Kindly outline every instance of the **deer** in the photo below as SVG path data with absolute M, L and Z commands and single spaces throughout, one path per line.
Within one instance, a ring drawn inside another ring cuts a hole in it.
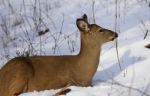
M 79 86 L 84 87 L 91 86 L 92 84 L 92 79 L 94 75 L 95 74 L 99 64 L 101 47 L 104 43 L 115 40 L 118 36 L 116 32 L 103 28 L 96 24 L 91 24 L 88 22 L 88 18 L 86 14 L 82 14 L 84 16 L 77 18 L 76 23 L 77 27 L 80 32 L 80 41 L 81 39 L 80 48 L 80 52 L 76 55 L 53 56 L 34 56 L 20 57 L 16 57 L 10 60 L 4 65 L 0 71 L 0 95 L 3 96 L 17 96 L 20 94 L 27 92 L 31 92 L 35 90 L 38 91 L 61 88 L 67 86 Z

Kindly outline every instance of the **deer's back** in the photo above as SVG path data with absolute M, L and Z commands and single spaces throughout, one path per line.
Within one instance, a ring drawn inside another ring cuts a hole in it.
M 75 62 L 74 61 L 74 57 L 70 58 L 70 56 L 36 56 L 32 57 L 18 57 L 11 60 L 1 69 L 0 74 L 4 75 L 2 76 L 1 76 L 0 81 L 1 79 L 0 83 L 6 84 L 3 86 L 9 86 L 9 82 L 15 79 L 24 78 L 28 87 L 29 88 L 24 91 L 42 90 L 54 88 L 58 88 L 62 87 L 66 85 L 71 81 L 72 77 L 70 74 L 71 74 L 71 70 L 74 68 L 73 63 L 77 63 Z M 3 81 L 2 79 L 3 77 Z
M 13 91 L 17 91 L 15 90 L 19 91 L 18 90 L 23 92 L 24 91 L 26 86 L 27 80 L 33 76 L 33 72 L 32 67 L 29 60 L 25 60 L 28 58 L 24 58 L 20 57 L 21 58 L 15 58 L 11 60 L 1 69 L 0 74 L 0 94 L 3 96 L 10 96 L 10 93 Z

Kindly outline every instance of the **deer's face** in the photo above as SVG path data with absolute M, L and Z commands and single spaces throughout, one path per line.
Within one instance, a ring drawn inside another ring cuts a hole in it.
M 77 26 L 81 33 L 82 34 L 86 36 L 84 37 L 87 37 L 90 41 L 94 41 L 91 43 L 100 43 L 100 44 L 110 41 L 112 41 L 119 36 L 118 35 L 117 33 L 107 29 L 101 27 L 95 24 L 90 24 L 88 23 L 88 19 L 85 13 L 82 17 L 83 18 L 78 18 L 76 22 Z

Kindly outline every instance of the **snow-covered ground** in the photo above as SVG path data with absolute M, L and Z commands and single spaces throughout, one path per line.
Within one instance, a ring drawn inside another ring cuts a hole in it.
M 119 35 L 118 42 L 118 49 L 120 62 L 121 66 L 121 70 L 120 70 L 115 47 L 115 42 L 111 42 L 106 44 L 102 47 L 101 58 L 99 66 L 97 71 L 93 79 L 93 87 L 85 87 L 71 86 L 72 91 L 65 96 L 150 96 L 150 76 L 149 72 L 150 64 L 150 49 L 145 48 L 145 45 L 150 44 L 150 0 L 118 0 L 117 9 L 117 15 L 118 17 L 116 21 L 115 15 L 116 13 L 116 0 L 95 0 L 94 8 L 96 23 L 101 26 L 115 31 L 115 27 Z M 92 6 L 92 0 L 0 0 L 0 64 L 0 68 L 9 60 L 14 57 L 17 56 L 29 54 L 30 55 L 53 55 L 78 54 L 80 47 L 80 35 L 77 28 L 75 23 L 77 18 L 81 16 L 85 13 L 87 14 L 91 23 L 93 23 Z M 52 90 L 54 89 L 38 92 L 36 91 L 28 93 L 21 94 L 20 96 L 50 96 L 54 94 L 60 90 Z M 51 31 L 41 36 L 38 35 L 38 32 L 46 30 L 47 28 Z M 143 38 L 148 30 L 148 33 L 145 39 Z

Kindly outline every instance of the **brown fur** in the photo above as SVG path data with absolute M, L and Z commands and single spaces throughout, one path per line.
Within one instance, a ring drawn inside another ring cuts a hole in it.
M 0 95 L 3 96 L 13 96 L 13 95 L 36 90 L 38 91 L 43 90 L 54 88 L 59 88 L 70 85 L 83 86 L 90 86 L 91 84 L 92 79 L 95 73 L 99 63 L 100 53 L 100 46 L 104 43 L 115 39 L 118 35 L 114 32 L 103 28 L 95 24 L 89 24 L 88 21 L 86 14 L 82 18 L 78 18 L 77 21 L 77 27 L 79 28 L 81 36 L 81 49 L 79 54 L 75 56 L 41 56 L 21 57 L 17 57 L 9 61 L 0 71 Z

